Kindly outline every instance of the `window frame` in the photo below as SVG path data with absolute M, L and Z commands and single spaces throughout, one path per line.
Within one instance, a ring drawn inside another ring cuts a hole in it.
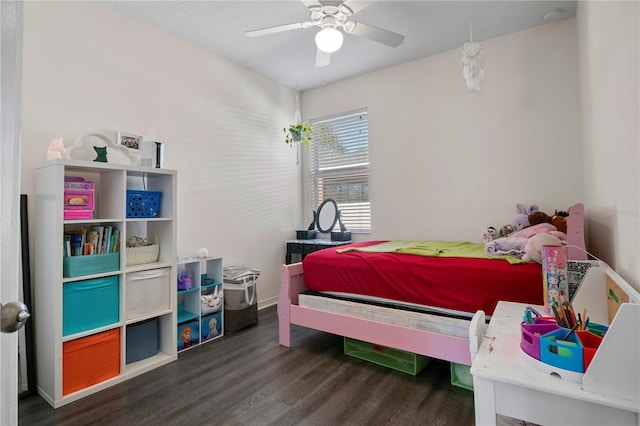
M 333 198 L 336 202 L 341 213 L 341 218 L 347 229 L 354 234 L 371 234 L 370 170 L 368 124 L 368 112 L 366 107 L 359 109 L 310 120 L 313 131 L 313 139 L 309 149 L 308 176 L 308 186 L 309 194 L 308 199 L 310 211 L 314 211 L 326 198 Z M 322 148 L 339 142 L 332 141 L 333 137 L 342 137 L 345 143 L 339 147 L 343 150 L 349 150 L 353 153 L 352 163 L 342 161 L 344 155 L 328 153 L 323 157 Z M 342 190 L 352 193 L 354 198 L 362 197 L 367 200 L 350 202 L 344 200 L 345 193 L 339 194 Z M 364 125 L 358 125 L 355 120 L 350 121 L 353 117 L 365 118 Z M 320 126 L 329 123 L 334 125 L 329 131 L 323 130 Z M 323 185 L 328 180 L 338 181 L 332 189 L 330 185 Z M 365 144 L 363 149 L 363 138 L 357 132 L 362 132 L 363 128 L 366 132 L 364 139 Z M 340 178 L 344 179 L 343 188 L 340 188 Z M 323 162 L 326 170 L 320 170 Z M 324 191 L 322 186 L 327 186 L 328 190 Z M 336 129 L 339 134 L 335 135 Z

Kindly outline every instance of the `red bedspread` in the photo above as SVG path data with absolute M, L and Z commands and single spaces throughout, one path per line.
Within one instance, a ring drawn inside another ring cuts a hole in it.
M 541 264 L 531 263 L 513 265 L 504 260 L 436 257 L 391 253 L 372 253 L 352 251 L 338 254 L 335 248 L 327 248 L 307 255 L 303 261 L 305 284 L 312 290 L 320 292 L 338 292 L 358 294 L 456 310 L 472 313 L 481 308 L 488 315 L 492 314 L 499 300 L 536 304 L 543 304 Z M 385 241 L 372 241 L 339 247 L 364 246 L 381 243 Z

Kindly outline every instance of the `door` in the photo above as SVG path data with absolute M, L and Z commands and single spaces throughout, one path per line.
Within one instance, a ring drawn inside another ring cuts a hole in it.
M 0 1 L 0 92 L 1 96 L 0 117 L 2 125 L 0 127 L 0 304 L 17 300 L 20 267 L 19 224 L 20 192 L 20 132 L 22 53 L 23 3 L 17 1 Z M 0 425 L 17 425 L 18 386 L 18 333 L 0 333 L 0 411 Z

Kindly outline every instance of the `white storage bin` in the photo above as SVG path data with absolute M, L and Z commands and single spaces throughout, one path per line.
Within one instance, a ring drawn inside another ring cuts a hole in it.
M 170 309 L 170 291 L 174 288 L 170 285 L 169 278 L 170 267 L 136 272 L 127 274 L 126 281 L 126 320 L 134 319 L 166 311 Z

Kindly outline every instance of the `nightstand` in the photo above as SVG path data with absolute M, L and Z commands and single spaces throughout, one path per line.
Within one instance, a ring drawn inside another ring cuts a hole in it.
M 299 256 L 301 261 L 310 253 L 326 248 L 335 247 L 351 243 L 351 240 L 345 241 L 335 241 L 323 239 L 311 239 L 307 240 L 290 240 L 286 241 L 286 255 L 285 264 L 291 264 L 293 255 Z

